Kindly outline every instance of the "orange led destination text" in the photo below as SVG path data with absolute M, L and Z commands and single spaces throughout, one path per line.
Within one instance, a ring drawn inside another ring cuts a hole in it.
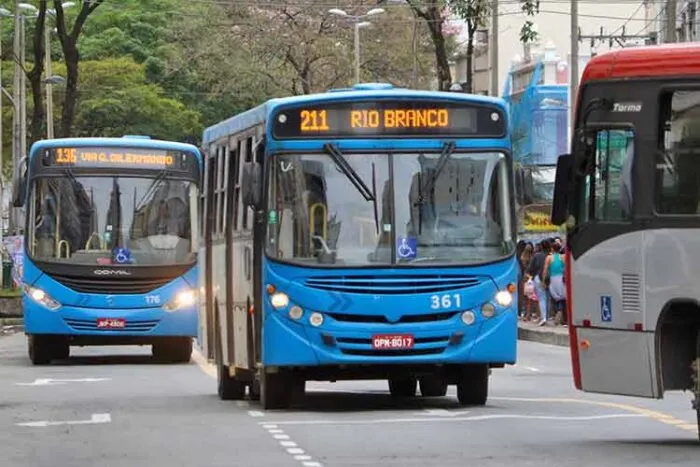
M 99 152 L 81 152 L 77 155 L 77 150 L 73 148 L 59 148 L 57 151 L 56 162 L 59 164 L 74 164 L 79 162 L 96 163 L 103 163 L 133 165 L 155 165 L 168 166 L 174 164 L 174 158 L 170 155 L 142 154 L 123 152 L 125 153 L 103 151 Z
M 449 112 L 445 109 L 410 109 L 406 110 L 392 109 L 385 110 L 353 110 L 350 115 L 351 125 L 352 128 L 444 128 L 449 126 Z

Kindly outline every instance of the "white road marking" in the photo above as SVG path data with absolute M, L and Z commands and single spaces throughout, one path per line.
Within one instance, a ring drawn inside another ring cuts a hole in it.
M 21 386 L 41 386 L 58 385 L 72 383 L 89 382 L 99 382 L 110 381 L 110 378 L 92 378 L 70 379 L 60 379 L 43 378 L 37 379 L 31 383 L 15 383 L 16 385 Z
M 249 411 L 248 414 L 253 417 L 263 417 L 264 415 L 264 413 L 260 411 Z
M 537 420 L 560 421 L 586 421 L 603 420 L 621 418 L 639 418 L 645 416 L 641 414 L 625 413 L 613 414 L 587 416 L 561 416 L 539 415 L 515 414 L 499 414 L 475 416 L 464 417 L 436 418 L 429 419 L 425 417 L 417 418 L 394 418 L 378 419 L 356 420 L 296 420 L 280 421 L 274 422 L 280 425 L 344 425 L 381 424 L 404 423 L 425 423 L 426 421 L 435 422 L 463 422 L 480 421 L 502 419 L 518 419 Z
M 455 417 L 461 415 L 466 415 L 467 411 L 451 411 L 444 409 L 426 409 L 420 414 L 428 416 Z
M 106 414 L 92 414 L 91 419 L 89 420 L 67 421 L 40 421 L 20 423 L 16 424 L 17 426 L 32 427 L 44 427 L 66 425 L 75 425 L 98 424 L 111 423 L 111 417 L 108 413 Z
M 260 425 L 268 431 L 279 444 L 281 447 L 285 448 L 286 452 L 294 457 L 294 459 L 301 462 L 304 467 L 322 467 L 322 464 L 313 460 L 312 456 L 306 454 L 302 448 L 298 447 L 297 443 L 291 440 L 289 435 L 285 434 L 283 430 L 279 428 L 277 423 L 271 423 L 259 422 Z M 249 413 L 252 417 L 254 411 L 249 411 Z

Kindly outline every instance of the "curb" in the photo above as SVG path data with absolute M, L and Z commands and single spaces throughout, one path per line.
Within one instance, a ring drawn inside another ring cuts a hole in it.
M 518 325 L 518 339 L 528 341 L 565 347 L 569 347 L 569 336 L 568 332 L 559 332 L 551 330 L 539 328 L 531 328 Z
M 23 326 L 24 321 L 22 317 L 0 317 L 0 326 Z

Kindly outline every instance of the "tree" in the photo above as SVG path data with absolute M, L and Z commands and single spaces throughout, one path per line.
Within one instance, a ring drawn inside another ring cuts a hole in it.
M 439 90 L 448 91 L 452 83 L 451 71 L 449 65 L 447 40 L 443 28 L 445 24 L 445 17 L 449 12 L 447 4 L 448 0 L 407 0 L 408 4 L 418 17 L 422 18 L 426 22 L 434 48 L 438 85 Z M 386 0 L 379 0 L 378 4 L 383 4 Z
M 105 0 L 82 0 L 77 16 L 69 30 L 67 25 L 66 17 L 61 0 L 54 0 L 54 7 L 56 16 L 57 32 L 64 56 L 66 68 L 66 86 L 59 135 L 65 137 L 71 136 L 75 114 L 78 95 L 79 64 L 80 56 L 77 45 L 79 37 L 88 18 Z
M 534 27 L 534 23 L 529 19 L 527 19 L 521 28 L 520 35 L 520 41 L 525 44 L 534 42 L 538 38 L 538 34 Z M 540 0 L 519 0 L 521 5 L 521 9 L 527 17 L 533 17 L 539 13 L 540 4 Z
M 44 70 L 44 63 L 45 53 L 44 40 L 45 26 L 47 11 L 47 0 L 41 0 L 39 4 L 32 41 L 33 57 L 33 66 L 31 70 L 22 70 L 25 72 L 31 88 L 33 106 L 31 119 L 29 127 L 29 137 L 30 141 L 40 139 L 45 115 L 42 99 L 42 77 Z
M 474 39 L 477 28 L 486 26 L 488 23 L 488 14 L 490 10 L 489 4 L 491 0 L 450 0 L 449 5 L 452 11 L 458 16 L 465 21 L 467 28 L 466 68 L 466 80 L 467 82 L 465 91 L 470 93 L 473 92 L 473 69 Z

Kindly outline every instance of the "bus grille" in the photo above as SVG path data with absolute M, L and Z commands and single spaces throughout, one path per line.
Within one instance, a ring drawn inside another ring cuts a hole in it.
M 308 287 L 327 291 L 363 294 L 389 294 L 394 295 L 443 292 L 477 285 L 482 282 L 483 278 L 475 276 L 453 275 L 408 275 L 391 276 L 359 275 L 357 276 L 320 276 L 307 279 L 304 284 Z
M 52 274 L 51 277 L 65 286 L 77 292 L 86 293 L 95 293 L 102 294 L 107 293 L 116 295 L 119 294 L 138 294 L 147 293 L 172 281 L 173 278 L 124 279 L 90 278 L 80 277 L 72 277 Z
M 153 329 L 158 324 L 158 320 L 127 321 L 124 328 L 115 329 L 115 328 L 102 329 L 98 328 L 96 320 L 72 319 L 65 318 L 64 320 L 66 324 L 76 331 L 108 331 L 131 332 L 147 332 Z
M 326 313 L 331 317 L 337 321 L 343 322 L 362 323 L 400 324 L 415 323 L 421 323 L 445 321 L 454 317 L 454 316 L 460 312 L 446 312 L 442 313 L 436 313 L 412 315 L 402 315 L 398 321 L 390 321 L 385 315 L 366 315 L 354 314 L 332 313 Z

